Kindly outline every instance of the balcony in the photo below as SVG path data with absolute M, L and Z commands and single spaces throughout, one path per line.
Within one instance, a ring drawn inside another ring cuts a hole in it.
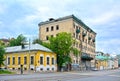
M 76 29 L 76 32 L 77 34 L 80 33 L 80 29 Z
M 93 57 L 90 57 L 90 55 L 86 53 L 83 53 L 81 57 L 81 60 L 88 61 L 94 60 L 93 59 Z

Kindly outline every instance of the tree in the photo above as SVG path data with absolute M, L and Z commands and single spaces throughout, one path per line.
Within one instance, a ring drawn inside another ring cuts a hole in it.
M 34 39 L 32 43 L 34 44 L 39 43 L 37 44 L 42 44 L 43 42 L 39 39 Z
M 0 40 L 0 46 L 5 46 L 5 43 Z
M 77 58 L 78 56 L 81 52 L 76 48 L 71 48 L 71 52 L 73 52 L 73 53 Z
M 62 69 L 60 68 L 64 65 L 62 64 L 67 64 L 71 63 L 70 53 L 73 40 L 72 39 L 71 34 L 64 32 L 63 33 L 59 33 L 58 36 L 50 38 L 49 40 L 50 42 L 50 47 L 52 50 L 53 51 L 57 54 L 57 63 L 59 68 Z
M 50 49 L 52 49 L 50 47 L 50 43 L 48 42 L 43 42 L 39 39 L 35 39 L 35 41 L 34 39 L 32 43 L 35 44 L 37 43 L 46 47 Z
M 21 34 L 15 39 L 11 39 L 10 42 L 10 46 L 15 46 L 22 45 L 22 43 L 26 42 L 26 37 L 25 37 Z
M 5 64 L 2 62 L 6 59 L 4 59 L 5 50 L 1 45 L 0 48 L 0 67 Z

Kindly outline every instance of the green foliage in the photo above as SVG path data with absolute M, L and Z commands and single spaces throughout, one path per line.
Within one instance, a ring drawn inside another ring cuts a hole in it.
M 39 39 L 35 39 L 33 40 L 33 44 L 39 43 L 37 44 L 42 44 L 42 41 Z
M 12 74 L 14 73 L 7 70 L 0 70 L 0 74 Z
M 50 43 L 50 47 L 52 50 L 53 51 L 57 54 L 57 62 L 58 66 L 62 66 L 63 63 L 67 63 L 71 62 L 70 53 L 73 40 L 72 39 L 71 34 L 69 34 L 65 32 L 61 33 L 59 33 L 57 37 L 53 37 L 49 39 Z
M 21 45 L 26 42 L 26 37 L 25 37 L 21 34 L 15 39 L 11 39 L 10 42 L 10 46 L 16 46 Z
M 0 67 L 5 64 L 2 62 L 6 59 L 4 59 L 5 50 L 1 45 L 0 48 Z
M 71 48 L 71 50 L 76 57 L 81 53 L 77 48 Z
M 36 44 L 37 43 L 46 47 L 50 49 L 52 49 L 50 47 L 50 43 L 47 42 L 43 42 L 39 39 L 35 39 L 34 41 L 33 39 L 33 44 Z
M 5 46 L 5 43 L 0 40 L 0 46 Z

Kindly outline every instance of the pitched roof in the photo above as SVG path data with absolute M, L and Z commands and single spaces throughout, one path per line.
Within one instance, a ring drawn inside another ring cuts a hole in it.
M 9 39 L 0 39 L 1 41 L 5 42 L 9 42 Z
M 15 52 L 19 52 L 30 51 L 28 50 L 32 51 L 36 51 L 39 50 L 49 52 L 53 52 L 51 50 L 39 44 L 32 44 L 30 45 L 25 45 L 25 48 L 21 48 L 23 47 L 21 46 L 7 47 L 5 48 L 6 52 L 6 53 Z

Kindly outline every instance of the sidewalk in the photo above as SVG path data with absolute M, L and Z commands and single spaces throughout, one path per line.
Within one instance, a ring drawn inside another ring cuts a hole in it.
M 41 74 L 54 73 L 85 73 L 98 72 L 107 71 L 111 71 L 109 70 L 101 70 L 95 71 L 89 70 L 86 70 L 82 71 L 70 71 L 58 72 L 41 72 L 29 71 L 23 71 L 23 74 L 22 75 L 26 75 L 37 74 Z M 16 73 L 14 74 L 0 74 L 0 76 L 9 75 L 21 75 L 21 73 L 20 71 L 13 71 L 11 71 Z M 115 68 L 113 71 L 116 70 Z M 118 68 L 118 70 L 119 70 L 119 69 Z

